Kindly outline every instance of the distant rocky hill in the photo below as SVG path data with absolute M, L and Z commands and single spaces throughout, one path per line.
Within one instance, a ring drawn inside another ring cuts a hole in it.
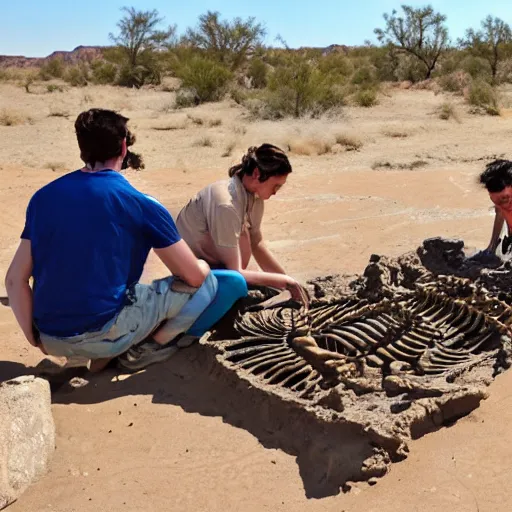
M 322 55 L 324 56 L 328 55 L 332 53 L 340 53 L 347 54 L 351 47 L 344 45 L 334 44 L 322 49 Z
M 13 67 L 24 68 L 39 67 L 52 58 L 61 57 L 66 64 L 75 65 L 82 61 L 89 62 L 102 58 L 102 51 L 105 47 L 95 46 L 79 46 L 71 51 L 56 51 L 44 58 L 35 58 L 20 56 L 6 56 L 0 55 L 0 68 Z

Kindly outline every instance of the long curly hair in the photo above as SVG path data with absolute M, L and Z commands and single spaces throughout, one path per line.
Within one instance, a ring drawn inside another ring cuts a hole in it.
M 258 147 L 254 146 L 249 148 L 247 152 L 243 157 L 241 163 L 234 166 L 229 169 L 229 177 L 237 176 L 241 179 L 245 175 L 251 176 L 256 167 L 260 171 L 259 181 L 262 182 L 273 176 L 279 176 L 286 175 L 292 172 L 292 167 L 284 151 L 271 144 L 265 143 Z

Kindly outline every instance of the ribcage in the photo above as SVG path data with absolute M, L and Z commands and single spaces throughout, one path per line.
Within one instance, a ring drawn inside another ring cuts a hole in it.
M 314 303 L 307 313 L 290 307 L 282 307 L 254 312 L 243 312 L 234 325 L 239 337 L 219 344 L 223 359 L 272 385 L 285 387 L 305 397 L 326 378 L 323 369 L 327 365 L 316 365 L 314 359 L 302 357 L 293 341 L 299 336 L 307 336 L 309 340 L 314 340 L 315 354 L 320 354 L 324 363 L 331 353 L 333 361 L 364 362 L 366 366 L 380 370 L 383 376 L 398 371 L 418 375 L 436 375 L 470 364 L 488 351 L 494 350 L 500 343 L 500 323 L 491 315 L 467 302 L 434 291 L 418 288 L 413 291 L 405 292 L 394 299 L 373 303 L 354 298 L 344 298 L 331 303 Z

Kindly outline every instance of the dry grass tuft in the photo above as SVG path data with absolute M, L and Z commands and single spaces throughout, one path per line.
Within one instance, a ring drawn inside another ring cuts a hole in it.
M 213 118 L 215 119 L 211 119 L 208 121 L 208 125 L 211 127 L 216 127 L 221 125 L 222 123 L 222 119 L 218 118 Z
M 387 127 L 382 130 L 382 134 L 387 137 L 394 138 L 405 138 L 413 134 L 412 133 L 412 132 L 404 128 L 392 127 Z
M 50 111 L 49 112 L 48 117 L 56 117 L 69 118 L 71 112 L 61 107 L 52 106 L 54 107 L 50 107 Z
M 233 132 L 238 135 L 244 135 L 247 133 L 247 129 L 245 126 L 241 125 L 235 125 L 233 128 Z
M 333 144 L 332 141 L 323 140 L 312 137 L 306 138 L 297 138 L 288 141 L 287 145 L 290 152 L 298 155 L 311 156 L 320 156 L 331 152 Z
M 399 170 L 412 170 L 421 168 L 427 166 L 429 162 L 422 160 L 415 160 L 408 163 L 398 163 L 394 164 L 388 161 L 377 161 L 372 164 L 371 168 L 374 170 L 380 169 Z
M 221 155 L 221 157 L 230 157 L 233 151 L 236 146 L 236 141 L 232 141 L 228 143 L 224 151 Z
M 50 169 L 54 172 L 61 171 L 65 170 L 66 168 L 65 164 L 61 162 L 47 162 L 44 167 L 48 169 Z
M 158 131 L 172 131 L 186 129 L 187 126 L 185 121 L 180 121 L 182 122 L 179 122 L 164 124 L 152 126 L 151 129 Z
M 211 147 L 213 146 L 213 142 L 211 138 L 207 136 L 205 136 L 195 141 L 193 145 L 199 147 Z
M 203 118 L 194 116 L 190 114 L 187 114 L 187 118 L 194 124 L 200 126 L 204 124 L 204 120 Z
M 27 116 L 21 112 L 9 109 L 4 109 L 0 111 L 0 126 L 12 126 L 21 125 L 31 121 L 31 119 Z
M 88 105 L 94 102 L 94 99 L 91 94 L 87 93 L 85 93 L 82 97 L 81 99 L 81 103 L 84 105 Z
M 346 133 L 338 133 L 334 135 L 335 139 L 335 143 L 345 147 L 346 151 L 356 151 L 360 149 L 363 145 L 362 140 L 357 136 L 352 134 Z
M 453 104 L 449 102 L 444 102 L 437 110 L 438 117 L 443 120 L 448 120 L 453 119 L 459 123 L 461 122 L 459 114 Z

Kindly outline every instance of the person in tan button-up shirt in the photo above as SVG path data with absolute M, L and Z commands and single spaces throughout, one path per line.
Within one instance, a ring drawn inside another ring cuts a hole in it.
M 206 260 L 212 267 L 223 268 L 239 271 L 250 285 L 269 286 L 290 291 L 293 298 L 307 303 L 307 295 L 301 285 L 294 279 L 286 274 L 285 270 L 266 246 L 261 231 L 261 226 L 264 210 L 264 201 L 275 195 L 286 182 L 292 168 L 286 154 L 279 148 L 270 144 L 264 144 L 259 147 L 251 147 L 243 157 L 242 162 L 229 170 L 230 179 L 218 181 L 200 190 L 179 213 L 176 223 L 180 234 L 198 258 Z M 252 255 L 262 271 L 246 270 Z

